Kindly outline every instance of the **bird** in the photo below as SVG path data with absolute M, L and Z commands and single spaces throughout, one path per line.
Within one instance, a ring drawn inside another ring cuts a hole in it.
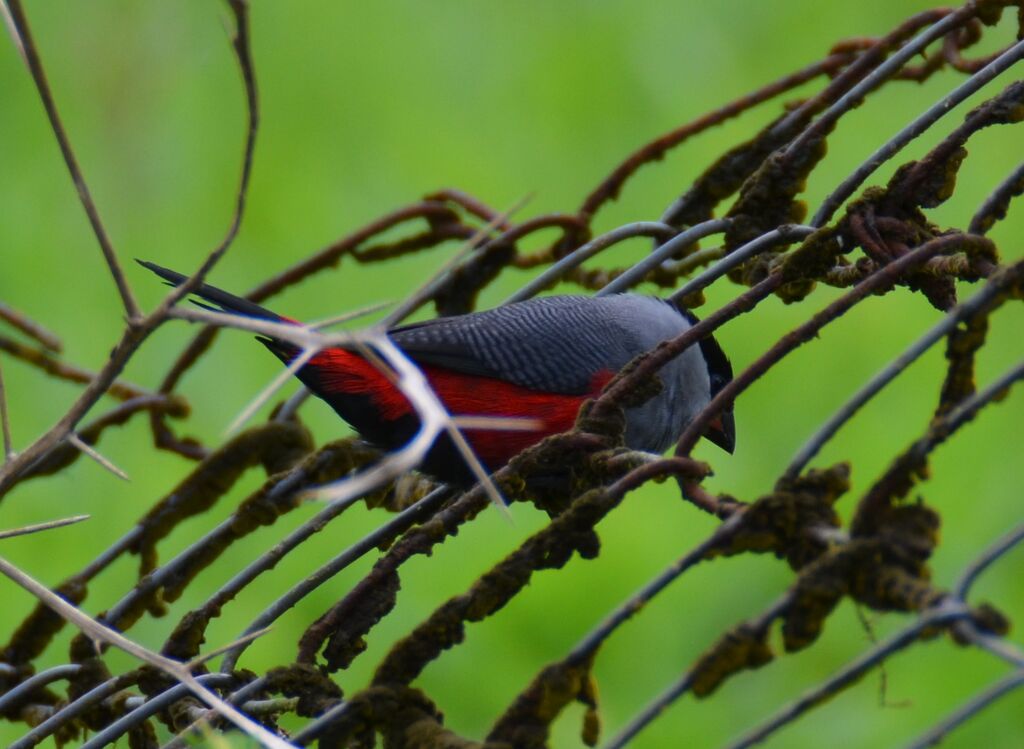
M 534 298 L 486 310 L 416 322 L 388 329 L 388 337 L 421 371 L 447 411 L 454 416 L 527 419 L 537 428 L 462 428 L 464 437 L 487 472 L 501 468 L 520 452 L 547 437 L 572 429 L 583 401 L 595 397 L 628 362 L 697 323 L 694 313 L 658 297 L 629 293 L 602 296 L 554 295 Z M 414 437 L 421 423 L 411 403 L 391 380 L 357 348 L 342 345 L 321 350 L 295 372 L 298 379 L 368 442 L 388 452 L 400 449 Z M 662 454 L 732 377 L 731 363 L 713 336 L 709 334 L 660 369 L 661 391 L 641 405 L 626 409 L 624 441 L 628 449 Z M 475 475 L 448 435 L 442 433 L 427 452 L 418 469 L 444 483 L 463 486 L 475 484 Z M 277 323 L 298 323 L 207 283 L 192 291 L 211 309 Z M 714 419 L 703 435 L 731 455 L 735 447 L 735 420 L 731 406 Z M 302 353 L 299 346 L 271 336 L 259 336 L 258 340 L 287 365 Z M 173 287 L 186 282 L 187 276 L 151 262 L 137 261 Z

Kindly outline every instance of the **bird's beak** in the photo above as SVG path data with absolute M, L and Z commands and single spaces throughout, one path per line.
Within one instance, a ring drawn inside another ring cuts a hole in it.
M 735 426 L 734 415 L 731 409 L 712 419 L 704 434 L 711 442 L 730 454 L 734 453 L 735 443 Z

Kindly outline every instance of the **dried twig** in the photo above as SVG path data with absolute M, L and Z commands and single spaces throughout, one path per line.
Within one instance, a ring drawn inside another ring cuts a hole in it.
M 639 283 L 647 273 L 663 262 L 679 254 L 686 248 L 701 238 L 726 231 L 732 223 L 729 219 L 718 219 L 701 223 L 680 233 L 664 243 L 654 252 L 599 290 L 598 296 L 622 292 Z
M 919 116 L 879 148 L 836 188 L 822 203 L 811 222 L 816 227 L 825 225 L 833 214 L 873 172 L 952 109 L 974 94 L 993 79 L 1024 58 L 1024 40 L 1011 47 Z
M 75 187 L 122 301 L 126 314 L 130 320 L 140 317 L 141 312 L 131 290 L 110 239 L 103 225 L 58 113 L 33 39 L 20 0 L 7 0 L 16 41 L 26 61 L 40 96 Z
M 72 445 L 108 471 L 123 480 L 130 480 L 126 473 L 84 441 L 79 436 L 73 432 L 69 432 L 66 438 L 68 443 Z
M 0 531 L 0 540 L 25 535 L 31 534 L 78 523 L 90 518 L 90 515 L 79 515 L 70 517 L 22 527 L 15 529 Z
M 968 615 L 969 611 L 962 603 L 946 602 L 922 615 L 911 625 L 874 646 L 831 677 L 802 695 L 766 721 L 728 745 L 729 749 L 743 749 L 757 744 L 828 698 L 854 683 L 866 672 L 878 665 L 886 658 L 916 642 L 923 632 L 931 627 L 948 624 Z M 620 746 L 613 743 L 604 749 Z
M 953 310 L 877 374 L 840 407 L 798 451 L 783 474 L 784 478 L 793 479 L 798 475 L 822 448 L 857 411 L 935 343 L 948 334 L 963 320 L 971 317 L 987 306 L 1010 284 L 1016 281 L 1024 272 L 1024 263 L 1019 263 L 1012 268 L 994 275 L 982 290 Z
M 333 559 L 308 576 L 269 605 L 243 632 L 241 636 L 267 627 L 311 592 L 381 544 L 396 537 L 416 524 L 426 520 L 451 497 L 451 491 L 443 487 L 435 490 L 351 545 Z M 243 645 L 231 650 L 222 665 L 222 670 L 230 671 L 236 667 L 237 661 L 244 649 Z M 277 561 L 268 554 L 253 564 L 266 569 Z M 258 569 L 248 569 L 239 574 L 254 577 Z
M 149 651 L 115 631 L 102 625 L 52 592 L 3 558 L 0 558 L 0 572 L 36 597 L 95 641 L 110 644 L 138 659 L 161 670 L 188 687 L 194 694 L 247 734 L 265 746 L 274 749 L 288 749 L 291 745 L 277 737 L 226 703 L 199 682 L 183 664 Z
M 52 352 L 59 353 L 64 349 L 59 337 L 38 323 L 13 309 L 0 301 L 0 319 L 2 319 Z M 4 7 L 1 3 L 0 7 Z
M 3 378 L 2 369 L 0 365 L 0 431 L 2 435 L 4 455 L 4 462 L 10 461 L 14 454 L 13 441 L 11 433 L 6 390 Z
M 924 749 L 928 747 L 938 745 L 952 731 L 1010 692 L 1024 685 L 1024 669 L 1021 669 L 996 682 L 972 698 L 967 702 L 926 732 L 910 743 L 906 745 L 906 749 Z
M 182 285 L 172 290 L 154 311 L 143 318 L 128 288 L 113 250 L 105 240 L 101 224 L 86 190 L 56 114 L 36 52 L 27 33 L 27 26 L 18 0 L 12 0 L 11 9 L 35 79 L 50 116 L 51 124 L 65 153 L 65 159 L 104 251 L 108 265 L 118 285 L 129 319 L 129 325 L 113 349 L 106 365 L 89 383 L 83 392 L 58 423 L 23 451 L 0 467 L 0 498 L 12 488 L 20 474 L 64 439 L 94 404 L 112 385 L 131 357 L 152 331 L 165 321 L 171 308 L 202 281 L 205 275 L 228 248 L 236 235 L 241 221 L 248 186 L 258 120 L 255 81 L 249 47 L 248 24 L 248 7 L 245 0 L 228 0 L 236 19 L 237 31 L 233 45 L 243 74 L 248 108 L 248 123 L 242 170 L 235 208 L 227 234 L 194 275 Z
M 88 384 L 97 378 L 97 373 L 78 367 L 39 349 L 21 343 L 5 336 L 0 336 L 0 350 L 23 362 L 58 379 L 81 384 Z M 107 392 L 110 396 L 122 401 L 145 396 L 150 394 L 143 388 L 132 383 L 114 379 L 111 383 Z

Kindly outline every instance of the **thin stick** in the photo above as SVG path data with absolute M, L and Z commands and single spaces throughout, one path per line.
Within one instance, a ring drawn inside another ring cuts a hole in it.
M 787 244 L 805 238 L 815 231 L 814 227 L 799 225 L 783 225 L 760 236 L 731 252 L 705 271 L 689 281 L 669 297 L 670 301 L 679 304 L 687 297 L 705 288 L 732 269 L 749 259 L 779 244 Z
M 645 221 L 630 223 L 596 237 L 559 260 L 512 295 L 502 302 L 501 306 L 529 299 L 563 279 L 568 272 L 602 251 L 629 238 L 644 236 L 667 240 L 678 232 L 675 228 L 665 223 Z
M 126 481 L 131 480 L 126 473 L 84 441 L 74 432 L 70 432 L 67 437 L 67 441 L 98 464 L 116 476 Z
M 448 414 L 448 422 L 446 426 L 447 433 L 476 479 L 482 486 L 493 504 L 499 508 L 507 519 L 511 520 L 512 517 L 507 504 L 490 475 L 472 449 L 459 428 Z
M 948 624 L 969 615 L 969 610 L 963 603 L 947 601 L 921 615 L 908 627 L 884 640 L 856 658 L 823 682 L 817 685 L 780 710 L 765 722 L 728 745 L 728 749 L 745 749 L 762 742 L 769 736 L 855 682 L 865 673 L 883 662 L 886 658 L 916 642 L 922 631 L 928 628 Z
M 394 303 L 389 301 L 383 302 L 367 305 L 352 311 L 343 313 L 306 324 L 309 329 L 317 331 L 369 315 L 382 310 L 390 306 Z
M 0 318 L 51 351 L 57 353 L 61 352 L 63 347 L 60 339 L 57 335 L 23 314 L 15 310 L 5 303 L 0 302 Z M 0 7 L 4 7 L 1 2 Z
M 452 424 L 461 430 L 520 431 L 538 431 L 543 429 L 546 423 L 542 420 L 523 417 L 475 416 L 452 416 Z
M 254 413 L 282 387 L 303 367 L 315 356 L 319 353 L 320 349 L 316 347 L 303 349 L 298 356 L 293 359 L 284 370 L 280 371 L 274 378 L 232 421 L 224 431 L 225 436 L 231 435 L 250 419 Z
M 0 14 L 3 18 L 5 27 L 15 46 L 23 62 L 28 66 L 28 61 L 23 44 L 18 34 L 17 29 L 11 16 L 5 0 L 0 0 Z
M 233 641 L 198 656 L 189 661 L 185 666 L 191 671 L 196 667 L 211 660 L 220 655 L 231 651 L 240 646 L 246 646 L 257 639 L 268 633 L 272 630 L 271 625 L 263 628 L 243 635 Z
M 1024 685 L 1024 668 L 1013 673 L 994 683 L 962 705 L 933 727 L 913 741 L 906 745 L 906 749 L 922 749 L 937 745 L 952 731 L 1010 692 Z
M 1011 47 L 911 122 L 873 153 L 830 194 L 823 201 L 810 224 L 819 227 L 828 222 L 834 213 L 872 173 L 909 143 L 924 132 L 943 116 L 983 87 L 1000 74 L 1024 58 L 1024 40 Z
M 78 515 L 65 518 L 32 525 L 24 526 L 20 528 L 0 531 L 0 540 L 31 534 L 48 530 L 78 523 L 89 519 L 90 515 Z
M 799 474 L 829 440 L 869 401 L 935 343 L 952 330 L 963 320 L 975 314 L 996 297 L 1015 276 L 1010 273 L 1001 273 L 993 276 L 983 288 L 968 300 L 959 305 L 874 376 L 831 416 L 798 451 L 782 476 L 792 480 Z
M 413 291 L 403 303 L 380 322 L 384 330 L 395 326 L 410 315 L 435 294 L 440 284 L 452 269 L 468 255 L 476 251 L 483 252 L 493 244 L 493 242 L 478 244 L 496 228 L 505 224 L 510 217 L 522 209 L 533 196 L 527 195 L 521 198 L 502 214 L 494 217 L 467 239 L 451 259 L 442 265 L 435 274 L 417 289 Z M 494 241 L 502 240 L 500 236 Z
M 0 430 L 2 434 L 4 454 L 4 462 L 9 461 L 14 455 L 13 442 L 11 433 L 6 392 L 2 371 L 2 366 L 0 366 Z
M 38 54 L 20 0 L 8 0 L 11 20 L 14 27 L 14 33 L 30 71 L 75 187 L 90 224 L 97 239 L 109 270 L 117 288 L 129 321 L 141 317 L 141 311 L 134 297 L 109 237 L 103 225 L 58 113 Z
M 595 296 L 604 296 L 623 292 L 642 281 L 649 271 L 701 238 L 726 231 L 732 223 L 731 219 L 712 219 L 693 226 L 678 234 L 599 290 Z

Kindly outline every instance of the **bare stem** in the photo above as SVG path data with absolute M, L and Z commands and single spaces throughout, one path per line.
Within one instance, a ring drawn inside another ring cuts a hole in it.
M 104 227 L 59 115 L 37 51 L 20 0 L 8 0 L 16 38 L 22 50 L 73 182 L 122 301 L 126 314 L 130 320 L 138 318 L 141 312 L 130 288 L 111 241 Z

